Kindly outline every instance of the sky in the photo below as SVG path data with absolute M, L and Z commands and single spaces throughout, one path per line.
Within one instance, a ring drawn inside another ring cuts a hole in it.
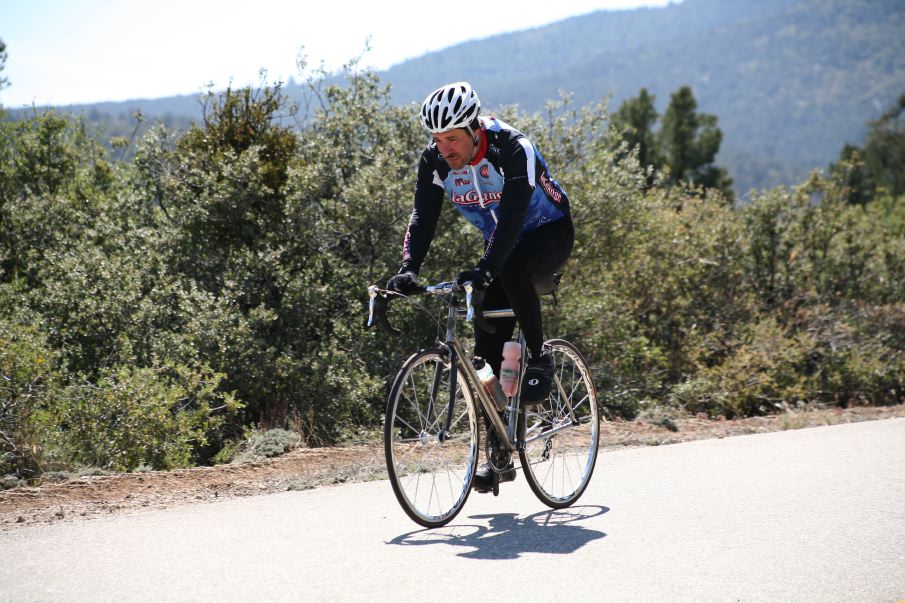
M 0 0 L 0 38 L 6 43 L 8 56 L 3 74 L 11 85 L 0 91 L 0 102 L 9 109 L 26 105 L 64 105 L 199 93 L 211 84 L 217 89 L 259 82 L 261 69 L 267 70 L 268 81 L 300 79 L 297 57 L 304 56 L 310 69 L 321 65 L 332 71 L 358 56 L 363 66 L 379 69 L 469 40 L 535 27 L 598 10 L 621 10 L 644 6 L 666 6 L 670 0 L 501 0 L 494 2 L 438 2 L 430 0 L 296 0 L 290 3 L 273 0 Z

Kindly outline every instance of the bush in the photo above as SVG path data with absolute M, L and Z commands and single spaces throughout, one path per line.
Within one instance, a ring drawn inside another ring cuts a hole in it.
M 45 461 L 39 417 L 58 390 L 60 378 L 56 370 L 56 354 L 48 345 L 42 333 L 32 326 L 23 325 L 0 317 L 0 474 L 10 473 L 20 478 L 30 479 L 40 474 Z
M 767 318 L 754 326 L 747 341 L 739 346 L 719 365 L 701 368 L 694 376 L 679 384 L 672 390 L 671 402 L 692 414 L 704 412 L 712 416 L 724 416 L 728 418 L 765 414 L 776 411 L 785 403 L 807 400 L 810 393 L 802 371 L 813 343 L 806 338 L 791 336 L 775 319 Z
M 784 327 L 774 318 L 764 319 L 754 327 L 747 340 L 736 348 L 726 361 L 716 366 L 702 368 L 693 376 L 675 387 L 670 398 L 671 402 L 689 412 L 734 417 L 774 412 L 788 405 L 817 403 L 844 406 L 855 404 L 897 404 L 905 401 L 905 352 L 895 335 L 905 324 L 905 308 L 901 306 L 879 309 L 818 307 L 801 311 L 793 328 Z
M 232 395 L 217 392 L 222 376 L 207 369 L 177 366 L 156 368 L 120 367 L 103 371 L 97 383 L 86 382 L 68 386 L 42 416 L 51 449 L 62 463 L 97 467 L 110 470 L 127 471 L 146 465 L 156 469 L 168 469 L 191 466 L 199 460 L 197 454 L 222 424 L 226 416 L 237 411 L 240 405 Z
M 810 372 L 814 398 L 822 402 L 841 406 L 858 405 L 885 405 L 902 403 L 905 399 L 905 347 L 902 334 L 905 327 L 905 304 L 878 307 L 859 305 L 840 308 L 820 307 L 805 313 L 809 331 L 815 335 L 816 343 L 811 353 Z
M 252 431 L 241 446 L 242 451 L 234 458 L 233 462 L 246 462 L 270 458 L 281 455 L 300 445 L 302 441 L 301 436 L 295 432 L 283 429 L 271 429 L 264 431 Z

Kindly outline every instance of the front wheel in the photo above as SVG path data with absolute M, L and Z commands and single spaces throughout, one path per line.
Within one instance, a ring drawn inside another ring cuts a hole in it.
M 524 445 L 519 454 L 526 479 L 537 497 L 551 508 L 564 508 L 576 502 L 587 487 L 596 464 L 599 439 L 599 416 L 596 390 L 587 363 L 575 346 L 564 340 L 554 339 L 545 344 L 552 352 L 555 364 L 554 383 L 549 397 L 541 403 L 523 404 L 518 423 L 518 437 Z
M 387 403 L 384 434 L 385 454 L 389 477 L 395 496 L 405 512 L 418 524 L 430 528 L 445 525 L 458 514 L 468 497 L 475 472 L 479 453 L 478 426 L 474 398 L 459 369 L 450 405 L 451 360 L 446 348 L 434 348 L 416 353 L 405 362 L 397 375 Z

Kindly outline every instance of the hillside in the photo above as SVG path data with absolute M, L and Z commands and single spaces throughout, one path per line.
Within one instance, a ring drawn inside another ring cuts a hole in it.
M 846 142 L 861 143 L 869 120 L 877 118 L 905 89 L 905 3 L 899 0 L 688 0 L 665 7 L 619 11 L 600 11 L 536 28 L 468 42 L 402 63 L 379 75 L 394 87 L 394 99 L 401 103 L 419 102 L 435 85 L 460 79 L 470 80 L 490 108 L 514 104 L 527 111 L 541 110 L 547 100 L 569 91 L 579 105 L 609 97 L 612 110 L 645 86 L 656 97 L 658 110 L 663 113 L 672 93 L 685 83 L 692 86 L 701 111 L 717 115 L 724 135 L 718 162 L 729 170 L 738 192 L 798 182 L 813 168 L 826 168 Z M 131 114 L 138 108 L 147 116 L 160 116 L 168 125 L 179 127 L 200 116 L 200 105 L 194 96 L 72 106 L 111 135 L 128 135 L 132 128 Z M 302 88 L 291 83 L 285 90 L 292 96 L 299 96 Z
M 866 122 L 879 116 L 905 88 L 905 3 L 833 0 L 775 0 L 763 1 L 689 0 L 661 9 L 593 13 L 540 28 L 467 43 L 400 64 L 385 74 L 400 102 L 418 101 L 436 81 L 468 79 L 488 101 L 498 105 L 517 103 L 526 110 L 541 110 L 546 99 L 557 97 L 561 89 L 572 93 L 579 105 L 611 96 L 611 109 L 646 86 L 657 98 L 657 106 L 662 115 L 671 94 L 683 84 L 692 85 L 700 110 L 717 115 L 724 135 L 719 161 L 729 169 L 739 191 L 800 180 L 813 167 L 825 168 L 845 142 L 860 142 L 866 130 Z

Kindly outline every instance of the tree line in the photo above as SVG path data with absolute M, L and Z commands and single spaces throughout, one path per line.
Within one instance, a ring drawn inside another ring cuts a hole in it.
M 384 283 L 399 261 L 420 150 L 427 141 L 411 109 L 392 104 L 389 90 L 374 73 L 350 65 L 340 86 L 312 77 L 302 107 L 290 103 L 277 83 L 208 94 L 201 121 L 180 134 L 160 124 L 130 143 L 131 160 L 104 147 L 79 118 L 50 112 L 18 121 L 0 120 L 0 473 L 31 480 L 51 470 L 84 466 L 129 470 L 227 462 L 255 429 L 291 428 L 311 447 L 367 438 L 380 423 L 388 383 L 404 356 L 438 337 L 436 317 L 399 304 L 390 310 L 407 335 L 398 340 L 364 327 L 367 284 Z M 532 136 L 573 201 L 578 242 L 565 272 L 559 306 L 549 308 L 551 332 L 579 341 L 594 368 L 606 415 L 626 418 L 694 413 L 731 417 L 768 413 L 788 405 L 892 404 L 902 401 L 905 378 L 905 219 L 902 196 L 881 179 L 853 203 L 853 171 L 874 169 L 849 153 L 826 176 L 816 173 L 796 187 L 760 191 L 749 204 L 736 207 L 724 191 L 729 176 L 711 163 L 720 138 L 715 117 L 697 114 L 690 89 L 677 90 L 658 130 L 643 93 L 610 116 L 604 103 L 578 107 L 562 99 L 544 116 L 503 109 L 496 114 Z M 466 258 L 480 255 L 481 238 L 447 207 L 422 276 L 427 280 L 451 278 Z M 301 128 L 287 126 L 296 111 L 305 113 Z

